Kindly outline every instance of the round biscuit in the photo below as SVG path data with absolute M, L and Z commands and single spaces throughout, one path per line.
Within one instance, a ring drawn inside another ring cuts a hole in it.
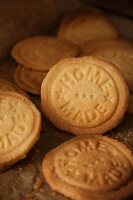
M 32 102 L 27 98 L 17 93 L 11 92 L 0 92 L 0 146 L 0 169 L 3 169 L 15 163 L 21 159 L 25 158 L 27 154 L 39 138 L 40 134 L 41 122 L 41 117 L 40 113 Z
M 118 141 L 105 136 L 93 136 L 85 135 L 83 136 L 79 136 L 64 143 L 47 153 L 43 161 L 42 170 L 46 181 L 54 191 L 56 191 L 72 199 L 77 200 L 113 200 L 119 200 L 127 197 L 133 193 L 132 189 L 133 185 L 133 155 L 131 151 L 125 145 Z
M 60 62 L 53 67 L 48 73 L 46 77 L 43 81 L 41 87 L 41 101 L 42 109 L 45 114 L 52 123 L 60 129 L 61 129 L 74 134 L 103 134 L 110 130 L 119 124 L 123 117 L 126 111 L 128 103 L 129 93 L 128 88 L 122 76 L 120 71 L 113 65 L 105 61 L 98 59 L 94 57 L 84 57 L 80 58 L 72 58 L 66 59 Z
M 41 36 L 35 36 L 23 40 L 16 44 L 13 49 L 11 53 L 12 57 L 20 64 L 26 67 L 27 68 L 38 71 L 47 71 L 55 64 L 64 58 L 73 57 L 77 56 L 79 53 L 79 49 L 76 45 L 69 41 L 61 39 L 55 37 Z
M 85 10 L 76 10 L 75 12 L 71 13 L 64 17 L 60 25 L 57 36 L 60 38 L 63 38 L 71 41 L 79 45 L 83 45 L 84 44 L 88 41 L 99 38 L 105 38 L 117 37 L 118 34 L 116 29 L 109 19 L 108 19 L 104 16 L 98 12 L 91 11 Z

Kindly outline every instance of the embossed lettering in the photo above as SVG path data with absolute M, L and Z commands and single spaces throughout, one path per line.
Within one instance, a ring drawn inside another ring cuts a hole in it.
M 88 110 L 86 112 L 85 110 L 85 115 L 88 122 L 92 121 L 92 120 L 96 119 L 97 116 L 95 112 L 96 111 Z
M 106 106 L 102 104 L 101 106 L 101 104 L 97 104 L 95 107 L 95 109 L 101 114 L 105 114 L 103 113 L 107 112 L 107 107 L 104 107 Z
M 85 77 L 84 72 L 82 69 L 78 69 L 76 70 L 75 70 L 73 74 L 75 79 L 77 80 L 75 81 L 79 81 L 84 80 Z
M 71 75 L 71 74 L 66 73 L 61 77 L 60 81 L 62 85 L 68 89 L 72 86 L 71 85 L 74 81 Z
M 71 106 L 71 102 L 70 101 L 66 103 L 60 107 L 61 109 L 66 115 L 67 116 L 74 114 L 74 113 L 76 110 L 76 109 L 72 104 Z

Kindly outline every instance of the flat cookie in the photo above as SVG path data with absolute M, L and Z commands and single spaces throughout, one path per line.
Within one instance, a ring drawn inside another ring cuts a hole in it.
M 133 193 L 132 189 L 133 187 L 133 155 L 131 151 L 123 144 L 116 140 L 103 136 L 89 136 L 79 136 L 75 138 L 68 141 L 49 152 L 44 159 L 42 169 L 44 175 L 47 182 L 53 190 L 63 194 L 68 197 L 77 200 L 115 200 L 119 200 L 125 198 Z
M 28 94 L 24 91 L 22 90 L 13 83 L 4 79 L 0 79 L 0 91 L 7 91 L 16 92 L 21 94 L 27 97 L 28 98 L 29 98 Z
M 25 158 L 25 157 L 29 151 L 37 141 L 38 140 L 40 135 L 41 121 L 41 116 L 39 112 L 36 108 L 34 104 L 27 98 L 19 94 L 12 92 L 0 92 L 0 170 L 11 165 L 15 163 L 21 159 Z
M 127 109 L 127 113 L 130 114 L 132 114 L 133 116 L 133 94 L 131 93 L 130 92 L 129 104 Z
M 33 94 L 41 95 L 40 94 L 41 84 L 44 78 L 46 77 L 47 73 L 48 72 L 44 72 L 31 70 L 21 66 L 18 66 L 14 74 L 14 79 L 17 85 L 23 89 L 24 90 Z
M 82 50 L 81 55 L 83 56 L 87 56 L 92 52 L 93 52 L 99 48 L 104 47 L 106 48 L 111 47 L 117 47 L 122 48 L 120 47 L 124 48 L 123 47 L 127 49 L 133 48 L 133 43 L 131 41 L 120 38 L 101 38 L 103 39 L 98 39 L 92 40 L 86 43 L 82 46 Z
M 90 55 L 95 56 L 99 58 L 103 59 L 112 63 L 117 67 L 118 67 L 121 72 L 122 72 L 127 83 L 130 91 L 133 92 L 133 48 L 131 49 L 119 47 L 109 47 L 109 46 L 107 47 L 99 48 L 90 54 Z
M 71 41 L 79 45 L 85 44 L 86 42 L 94 39 L 103 38 L 117 37 L 117 31 L 113 24 L 104 16 L 97 12 L 91 11 L 80 11 L 78 10 L 64 17 L 60 25 L 58 32 L 58 36 L 59 38 L 63 38 Z
M 81 58 L 70 58 L 60 62 L 53 67 L 48 73 L 41 86 L 41 101 L 42 109 L 51 122 L 56 126 L 61 129 L 77 135 L 80 134 L 103 134 L 110 130 L 119 124 L 122 119 L 127 108 L 128 102 L 128 89 L 126 84 L 119 70 L 109 63 L 101 60 L 94 57 L 83 57 Z
M 54 37 L 40 36 L 34 36 L 36 37 L 31 37 L 21 41 L 18 43 L 16 45 L 13 49 L 11 53 L 13 58 L 20 64 L 30 69 L 32 69 L 38 71 L 47 71 L 55 64 L 64 58 L 73 57 L 77 56 L 79 54 L 79 50 L 77 46 L 74 44 L 68 41 Z

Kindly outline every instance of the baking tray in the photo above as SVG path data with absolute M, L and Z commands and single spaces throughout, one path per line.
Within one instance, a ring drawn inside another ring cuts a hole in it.
M 42 175 L 41 164 L 42 166 L 42 161 L 47 152 L 58 145 L 68 140 L 74 136 L 65 132 L 61 131 L 52 125 L 52 123 L 48 121 L 48 120 L 42 113 L 42 125 L 41 136 L 38 142 L 30 152 L 25 159 L 19 162 L 6 171 L 0 174 L 0 200 L 68 200 L 64 196 L 52 191 L 45 181 Z M 121 141 L 127 145 L 133 150 L 133 116 L 126 114 L 124 118 L 118 127 L 107 133 L 108 136 L 115 138 Z M 119 30 L 121 36 L 131 39 L 133 39 L 133 21 L 130 19 L 110 13 L 108 13 L 108 17 L 112 20 Z M 10 57 L 0 61 L 0 77 L 8 79 L 13 81 L 13 72 L 16 65 L 14 61 Z M 34 95 L 30 95 L 32 100 L 40 111 L 40 98 Z M 128 198 L 128 200 L 133 200 L 133 195 Z

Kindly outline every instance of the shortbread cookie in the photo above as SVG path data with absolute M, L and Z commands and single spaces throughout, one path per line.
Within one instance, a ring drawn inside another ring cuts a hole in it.
M 90 54 L 90 55 L 98 57 L 103 59 L 112 63 L 117 67 L 119 68 L 119 69 L 123 74 L 128 85 L 130 91 L 133 92 L 133 48 L 131 49 L 119 47 L 102 47 L 104 48 L 99 48 Z
M 41 101 L 42 109 L 51 122 L 60 129 L 65 130 L 71 133 L 77 134 L 101 134 L 105 133 L 115 127 L 122 119 L 127 108 L 128 100 L 128 89 L 126 84 L 119 70 L 109 63 L 101 60 L 94 57 L 83 57 L 81 58 L 70 58 L 60 62 L 53 67 L 48 73 L 46 77 L 42 83 L 41 90 Z
M 48 72 L 44 72 L 31 70 L 21 66 L 18 66 L 16 70 L 14 75 L 14 79 L 17 85 L 23 89 L 24 90 L 31 93 L 40 95 L 41 84 L 47 73 Z
M 57 147 L 48 153 L 44 159 L 42 169 L 46 180 L 53 190 L 57 191 L 61 193 L 70 198 L 77 200 L 119 200 L 124 198 L 130 195 L 133 191 L 133 155 L 131 151 L 123 144 L 115 140 L 108 137 L 100 136 L 87 136 L 79 136 Z
M 88 41 L 99 38 L 104 38 L 117 37 L 117 31 L 113 24 L 104 16 L 99 13 L 97 13 L 93 11 L 75 11 L 77 12 L 67 15 L 69 16 L 64 17 L 59 28 L 58 33 L 58 37 L 60 38 L 64 38 L 73 42 L 77 44 L 81 45 L 87 42 Z
M 0 91 L 10 91 L 19 93 L 27 97 L 28 98 L 29 98 L 28 94 L 24 91 L 22 90 L 13 83 L 4 79 L 0 79 Z
M 131 41 L 120 38 L 105 38 L 101 39 L 98 39 L 92 40 L 86 43 L 82 46 L 82 50 L 81 55 L 83 56 L 87 56 L 92 52 L 93 52 L 99 48 L 104 47 L 106 48 L 111 47 L 118 47 L 122 48 L 120 47 L 124 48 L 123 47 L 127 49 L 130 48 L 128 49 L 132 48 L 133 50 L 133 43 Z
M 131 92 L 130 94 L 129 103 L 127 111 L 128 114 L 132 114 L 133 116 L 133 94 Z
M 79 54 L 79 50 L 77 46 L 74 44 L 68 41 L 54 37 L 38 36 L 34 37 L 31 37 L 21 41 L 13 48 L 12 53 L 11 53 L 14 59 L 20 64 L 21 64 L 26 67 L 37 71 L 47 71 L 55 64 L 64 58 L 73 57 L 77 56 Z
M 25 157 L 29 151 L 33 146 L 39 138 L 41 125 L 41 117 L 39 112 L 36 108 L 34 104 L 27 98 L 19 94 L 12 92 L 0 92 L 0 169 L 2 169 L 15 163 L 21 159 L 25 158 Z

